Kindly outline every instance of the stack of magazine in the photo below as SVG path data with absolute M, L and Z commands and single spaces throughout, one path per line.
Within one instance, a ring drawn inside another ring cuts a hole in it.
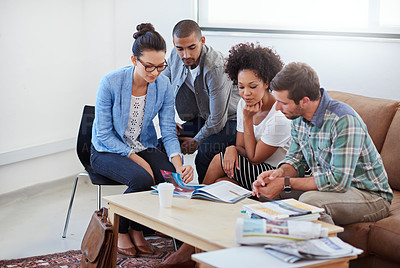
M 300 260 L 305 259 L 311 260 L 314 259 L 332 259 L 357 255 L 362 253 L 362 250 L 354 247 L 347 243 L 343 242 L 340 238 L 336 237 L 328 237 L 324 238 L 314 239 L 309 240 L 294 242 L 285 243 L 276 245 L 265 245 L 264 247 L 267 252 L 271 255 L 279 259 L 289 263 L 293 263 Z
M 320 223 L 311 222 L 318 219 L 321 213 L 324 209 L 313 206 L 294 199 L 275 200 L 274 201 L 244 205 L 243 209 L 251 218 L 238 218 L 236 225 L 236 243 L 241 244 L 252 245 L 263 244 L 266 252 L 283 261 L 291 263 L 304 259 L 331 259 L 358 255 L 363 251 L 344 242 L 337 237 L 328 237 L 328 228 L 322 228 Z
M 243 207 L 244 211 L 252 218 L 261 218 L 269 220 L 293 220 L 314 221 L 318 219 L 320 215 L 320 212 L 324 212 L 324 209 L 313 206 L 291 198 L 291 199 L 278 200 L 274 201 L 245 205 Z
M 209 185 L 189 185 L 184 183 L 181 178 L 180 174 L 167 171 L 161 170 L 162 175 L 166 181 L 172 183 L 175 187 L 174 192 L 174 196 L 188 198 L 195 198 L 227 203 L 235 203 L 251 195 L 251 192 L 246 189 L 228 181 L 222 181 Z M 156 185 L 151 187 L 156 190 L 151 193 L 158 194 Z
M 318 238 L 328 236 L 328 228 L 322 228 L 321 224 L 315 223 L 308 221 L 280 221 L 260 219 L 238 218 L 236 224 L 235 235 L 236 243 L 248 245 L 267 244 L 274 244 Z

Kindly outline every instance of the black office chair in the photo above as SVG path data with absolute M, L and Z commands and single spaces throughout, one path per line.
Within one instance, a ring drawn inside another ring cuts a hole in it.
M 78 182 L 79 176 L 88 176 L 93 184 L 98 186 L 97 205 L 97 209 L 101 209 L 101 185 L 121 185 L 120 183 L 116 182 L 96 173 L 92 168 L 90 164 L 91 136 L 92 138 L 92 127 L 95 115 L 95 107 L 93 106 L 85 105 L 82 116 L 81 122 L 77 139 L 77 154 L 80 161 L 85 168 L 85 172 L 79 173 L 76 178 L 74 183 L 67 214 L 63 233 L 62 237 L 66 239 L 66 234 L 68 227 L 72 206 Z

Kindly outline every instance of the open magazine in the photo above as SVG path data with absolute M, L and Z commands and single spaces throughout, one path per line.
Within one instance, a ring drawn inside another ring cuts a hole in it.
M 254 204 L 244 205 L 243 208 L 250 217 L 255 218 L 263 218 L 269 220 L 298 220 L 313 221 L 318 219 L 320 215 L 319 213 L 324 211 L 324 209 L 313 206 L 291 198 L 289 199 L 279 200 L 273 201 Z
M 285 243 L 276 245 L 265 245 L 264 247 L 267 252 L 268 253 L 286 262 L 292 263 L 298 260 L 305 259 L 329 259 L 338 258 L 357 255 L 363 252 L 361 249 L 356 248 L 349 244 L 344 242 L 338 237 L 328 237 L 324 238 L 306 240 L 302 241 Z
M 174 196 L 189 198 L 194 198 L 203 199 L 220 202 L 231 203 L 235 203 L 251 195 L 251 192 L 246 189 L 228 181 L 222 181 L 209 185 L 189 185 L 184 183 L 181 178 L 180 174 L 167 171 L 161 170 L 162 175 L 166 181 L 172 183 L 175 187 L 174 192 Z M 157 186 L 151 186 L 155 189 L 154 193 L 157 193 Z
M 284 243 L 294 241 L 298 241 L 323 237 L 328 237 L 328 228 L 321 228 L 321 224 L 314 223 L 309 221 L 279 221 L 260 219 L 238 218 L 236 224 L 235 235 L 236 243 L 249 245 L 264 244 L 273 244 Z

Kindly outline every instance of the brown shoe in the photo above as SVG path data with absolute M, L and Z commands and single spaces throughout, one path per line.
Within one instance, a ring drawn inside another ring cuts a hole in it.
M 137 232 L 132 229 L 129 229 L 129 235 L 131 239 L 131 240 L 136 248 L 136 249 L 138 253 L 147 254 L 153 254 L 155 253 L 150 243 L 143 237 L 144 240 L 143 241 L 144 245 L 137 245 L 137 241 L 136 243 L 134 236 L 134 233 Z M 143 233 L 142 234 L 143 236 Z
M 138 252 L 144 254 L 153 254 L 155 253 L 153 249 L 150 245 L 146 245 L 142 246 L 135 246 Z
M 137 254 L 136 248 L 135 247 L 127 248 L 126 249 L 118 247 L 117 250 L 118 253 L 125 256 L 130 257 L 135 257 Z

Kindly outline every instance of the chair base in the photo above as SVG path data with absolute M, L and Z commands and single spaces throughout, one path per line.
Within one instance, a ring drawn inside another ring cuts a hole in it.
M 89 176 L 86 172 L 82 173 L 84 172 L 78 174 L 74 182 L 73 188 L 70 200 L 68 209 L 65 223 L 62 238 L 66 238 L 66 234 L 68 227 L 71 212 L 74 199 L 78 182 L 79 177 L 82 176 Z
M 74 182 L 73 188 L 67 213 L 66 219 L 62 236 L 62 238 L 66 238 L 66 234 L 68 227 L 71 212 L 74 199 L 78 182 L 80 176 L 86 176 L 90 178 L 89 172 L 85 171 L 87 172 L 82 172 L 78 174 Z M 102 201 L 101 197 L 102 195 L 101 184 L 97 184 L 98 182 L 93 183 L 93 180 L 92 182 L 93 185 L 97 185 L 97 211 L 98 209 L 99 211 L 102 206 Z M 103 184 L 106 185 L 122 185 L 118 183 L 110 184 L 112 183 L 108 184 Z

